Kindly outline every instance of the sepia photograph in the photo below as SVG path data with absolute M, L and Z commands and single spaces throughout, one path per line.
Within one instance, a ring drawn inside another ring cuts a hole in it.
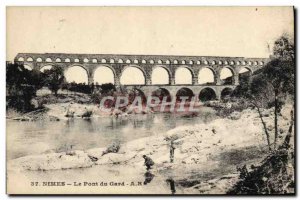
M 222 195 L 226 196 L 249 195 L 296 195 L 295 160 L 296 77 L 295 50 L 295 9 L 291 6 L 248 6 L 176 6 L 125 7 L 99 6 L 88 7 L 30 6 L 6 6 L 6 193 L 10 195 L 161 195 Z

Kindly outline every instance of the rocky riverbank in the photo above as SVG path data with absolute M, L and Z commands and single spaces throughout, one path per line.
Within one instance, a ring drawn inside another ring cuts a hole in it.
M 175 181 L 175 185 L 182 188 L 181 193 L 223 193 L 238 180 L 238 175 L 236 167 L 240 167 L 246 164 L 251 164 L 258 165 L 267 154 L 267 144 L 260 120 L 256 111 L 252 110 L 246 110 L 223 119 L 217 119 L 207 124 L 200 124 L 192 126 L 184 126 L 173 129 L 159 136 L 143 138 L 122 144 L 118 150 L 103 154 L 107 151 L 107 147 L 98 148 L 86 150 L 72 150 L 67 152 L 28 156 L 8 161 L 7 167 L 9 174 L 13 174 L 17 172 L 36 171 L 51 171 L 55 174 L 54 170 L 88 168 L 96 166 L 106 168 L 111 165 L 120 170 L 132 167 L 140 171 L 144 168 L 142 155 L 146 155 L 152 158 L 155 163 L 152 173 Z M 285 106 L 280 117 L 281 126 L 280 133 L 286 133 L 289 125 L 289 113 L 292 106 Z M 273 127 L 273 110 L 264 110 L 264 117 L 270 132 L 272 133 Z M 170 140 L 174 141 L 175 149 L 174 163 L 170 163 Z M 285 135 L 280 135 L 280 140 Z

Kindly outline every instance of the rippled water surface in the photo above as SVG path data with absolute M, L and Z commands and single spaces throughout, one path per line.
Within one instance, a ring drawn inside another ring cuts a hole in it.
M 173 128 L 184 125 L 191 125 L 201 123 L 205 123 L 215 118 L 215 112 L 210 108 L 202 107 L 197 116 L 192 116 L 185 114 L 178 115 L 166 113 L 160 113 L 145 115 L 133 115 L 126 118 L 120 118 L 118 119 L 111 117 L 94 118 L 89 120 L 79 119 L 74 119 L 66 121 L 61 120 L 57 122 L 43 121 L 29 122 L 7 121 L 7 158 L 11 159 L 33 154 L 38 154 L 50 152 L 61 152 L 70 149 L 80 149 L 82 150 L 91 148 L 104 147 L 116 140 L 123 142 L 130 141 L 139 138 L 155 135 L 160 135 Z

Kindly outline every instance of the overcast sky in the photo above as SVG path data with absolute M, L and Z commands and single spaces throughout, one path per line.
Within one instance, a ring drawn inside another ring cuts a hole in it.
M 168 7 L 150 7 L 146 8 L 122 7 L 115 8 L 109 7 L 31 7 L 9 7 L 7 11 L 7 59 L 11 61 L 18 52 L 31 52 L 42 53 L 46 52 L 81 53 L 150 54 L 158 54 L 224 56 L 265 57 L 269 55 L 267 43 L 271 43 L 284 32 L 293 33 L 293 12 L 292 7 L 202 7 Z
M 293 35 L 293 7 L 139 7 L 57 7 L 8 7 L 7 12 L 7 60 L 12 60 L 18 52 L 41 53 L 70 53 L 139 54 L 217 56 L 252 57 L 268 57 L 270 53 L 268 49 L 268 44 L 272 45 L 275 39 L 285 32 Z

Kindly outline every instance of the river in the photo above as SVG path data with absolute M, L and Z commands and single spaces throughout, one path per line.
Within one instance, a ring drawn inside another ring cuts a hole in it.
M 200 190 L 206 193 L 213 193 L 210 188 L 217 188 L 219 192 L 224 193 L 223 185 L 216 187 L 215 182 L 207 182 L 216 178 L 222 182 L 231 183 L 231 178 L 226 176 L 237 172 L 235 167 L 258 162 L 265 156 L 265 150 L 258 145 L 252 145 L 237 149 L 225 148 L 229 143 L 223 143 L 225 149 L 215 155 L 204 165 L 175 165 L 171 167 L 168 163 L 160 164 L 152 170 L 146 171 L 145 167 L 141 164 L 137 165 L 128 164 L 96 165 L 86 168 L 76 168 L 64 170 L 35 170 L 33 171 L 27 170 L 19 172 L 8 170 L 9 179 L 14 188 L 16 183 L 14 180 L 18 180 L 22 183 L 21 187 L 25 194 L 28 191 L 35 193 L 64 193 L 78 194 L 90 193 L 105 194 L 109 193 L 118 194 L 187 194 L 198 193 Z M 163 113 L 148 114 L 144 115 L 139 114 L 130 116 L 126 118 L 102 117 L 96 117 L 89 120 L 81 119 L 64 120 L 52 122 L 48 121 L 40 121 L 24 122 L 7 120 L 7 159 L 9 160 L 23 156 L 54 152 L 65 152 L 70 149 L 83 150 L 108 146 L 116 140 L 122 143 L 128 142 L 133 140 L 150 136 L 161 136 L 169 130 L 181 126 L 186 126 L 198 124 L 208 124 L 217 118 L 216 113 L 212 108 L 205 107 L 201 107 L 196 115 Z M 64 182 L 69 185 L 62 187 L 55 187 L 55 191 L 52 187 L 31 187 L 30 184 L 36 181 L 41 183 L 46 182 Z M 232 121 L 237 130 L 233 130 L 229 133 L 234 137 L 241 134 L 244 129 L 237 126 L 238 121 Z M 204 183 L 203 188 L 189 190 L 190 186 L 200 183 Z M 115 186 L 103 186 L 99 184 L 118 184 L 125 184 L 125 187 Z M 98 184 L 97 186 L 74 186 L 80 183 L 85 184 Z M 203 145 L 211 146 L 208 141 L 204 141 Z M 139 185 L 131 186 L 132 182 Z M 243 142 L 239 139 L 239 143 Z
M 7 158 L 8 160 L 24 156 L 53 152 L 64 152 L 71 149 L 84 150 L 92 148 L 105 147 L 109 145 L 116 140 L 122 143 L 147 136 L 160 135 L 176 127 L 184 125 L 190 125 L 202 123 L 206 123 L 216 118 L 215 112 L 212 108 L 202 107 L 197 115 L 190 116 L 186 114 L 182 115 L 166 113 L 159 113 L 144 115 L 132 115 L 126 118 L 100 117 L 87 120 L 83 119 L 75 119 L 64 121 L 64 120 L 52 122 L 50 121 L 34 121 L 24 122 L 7 120 L 7 144 L 10 148 L 7 148 Z

